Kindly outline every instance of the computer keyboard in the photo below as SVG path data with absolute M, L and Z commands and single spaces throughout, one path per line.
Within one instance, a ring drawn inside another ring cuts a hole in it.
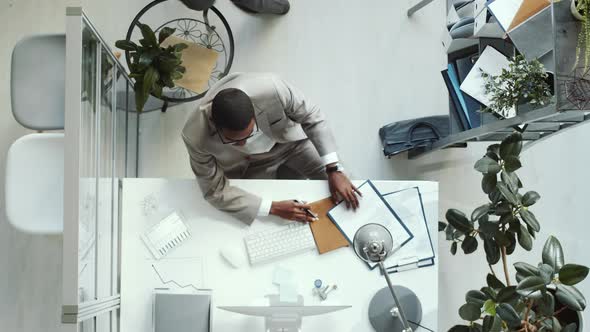
M 269 262 L 278 259 L 291 256 L 296 254 L 316 248 L 315 242 L 310 227 L 307 223 L 295 222 L 284 226 L 278 230 L 275 229 L 251 234 L 244 238 L 247 249 L 250 262 L 253 265 Z

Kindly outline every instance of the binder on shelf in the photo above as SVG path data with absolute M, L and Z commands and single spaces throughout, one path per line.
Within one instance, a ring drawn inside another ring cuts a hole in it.
M 445 82 L 448 91 L 452 106 L 450 110 L 453 118 L 457 120 L 457 122 L 460 126 L 461 132 L 469 129 L 468 123 L 464 113 L 461 108 L 461 105 L 452 85 L 448 74 L 448 70 L 444 69 L 441 73 Z
M 461 92 L 465 101 L 467 109 L 467 113 L 473 128 L 479 127 L 481 124 L 481 104 L 476 100 L 470 96 L 462 92 Z M 480 54 L 476 53 L 461 58 L 457 58 L 454 62 L 455 68 L 456 66 L 459 82 L 461 85 L 465 79 L 474 66 L 474 63 L 479 55 Z
M 435 252 L 432 243 L 431 235 L 428 226 L 423 206 L 422 198 L 418 186 L 382 195 L 383 197 L 397 214 L 405 225 L 407 226 L 414 236 L 411 241 L 388 258 L 388 264 L 386 268 L 389 273 L 425 267 L 434 265 Z
M 476 55 L 471 54 L 473 55 L 462 58 L 460 58 L 454 61 L 454 66 L 457 70 L 456 73 L 458 77 L 458 81 L 459 91 L 463 98 L 465 103 L 467 116 L 470 122 L 471 128 L 478 128 L 481 124 L 481 109 L 482 105 L 476 100 L 462 91 L 460 90 L 460 86 L 463 82 L 473 67 L 474 63 L 472 62 Z
M 460 89 L 460 82 L 453 64 L 449 62 L 448 67 L 448 74 L 451 84 L 460 104 L 462 112 L 463 112 L 469 129 L 473 128 L 467 109 L 467 105 L 465 99 L 461 90 Z

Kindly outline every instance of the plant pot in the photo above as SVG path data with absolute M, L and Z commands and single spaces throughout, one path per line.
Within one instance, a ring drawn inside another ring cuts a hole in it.
M 578 328 L 576 332 L 584 332 L 583 321 L 583 317 L 582 313 L 568 308 L 562 311 L 555 317 L 562 323 L 562 327 L 564 327 L 568 324 L 572 323 L 576 323 Z M 563 307 L 563 304 L 555 297 L 555 307 L 556 311 Z M 554 296 L 555 296 L 555 290 L 549 290 Z
M 570 4 L 570 8 L 571 12 L 574 17 L 575 18 L 580 21 L 585 21 L 585 17 L 578 11 L 576 5 L 577 1 L 575 0 L 571 0 Z

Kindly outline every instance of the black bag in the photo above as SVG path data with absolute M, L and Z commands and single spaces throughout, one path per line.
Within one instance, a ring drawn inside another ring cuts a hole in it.
M 450 119 L 447 114 L 442 116 L 432 116 L 395 122 L 380 128 L 379 133 L 383 146 L 384 155 L 388 157 L 416 148 L 428 146 L 441 138 L 449 135 L 449 125 Z

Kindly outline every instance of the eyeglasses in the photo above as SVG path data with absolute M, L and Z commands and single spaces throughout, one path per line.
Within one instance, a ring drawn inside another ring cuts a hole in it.
M 236 140 L 230 140 L 226 138 L 221 134 L 221 129 L 220 131 L 217 127 L 216 129 L 217 133 L 220 139 L 223 144 L 231 144 L 235 145 L 248 139 L 256 135 L 260 131 L 257 122 L 256 117 L 254 117 L 255 125 L 255 127 L 250 134 L 246 137 L 242 139 Z

